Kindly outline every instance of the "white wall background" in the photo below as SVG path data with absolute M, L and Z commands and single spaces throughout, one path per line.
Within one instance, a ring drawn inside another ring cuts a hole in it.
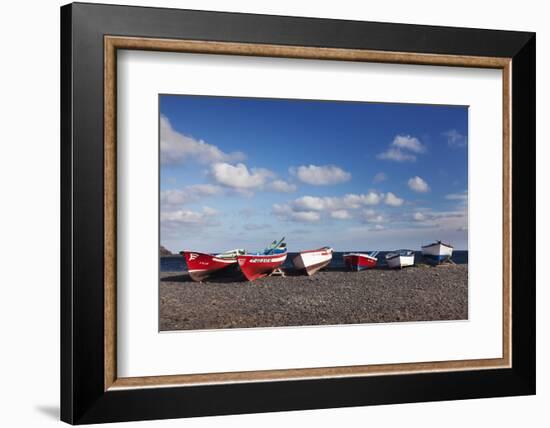
M 4 2 L 1 7 L 2 65 L 0 69 L 0 184 L 2 208 L 0 212 L 0 374 L 0 398 L 2 427 L 41 427 L 58 425 L 59 387 L 59 81 L 59 7 L 63 2 L 56 0 L 22 2 Z M 548 189 L 550 181 L 550 157 L 548 119 L 549 115 L 550 35 L 549 14 L 544 2 L 531 0 L 517 1 L 495 1 L 464 0 L 449 3 L 433 0 L 390 0 L 383 2 L 278 0 L 264 2 L 240 0 L 165 0 L 119 1 L 128 4 L 288 15 L 533 31 L 537 31 L 537 98 L 538 252 L 538 331 L 538 396 L 310 411 L 149 422 L 140 423 L 141 426 L 218 427 L 347 426 L 461 427 L 490 425 L 503 427 L 548 425 L 547 407 L 550 403 L 549 332 L 550 318 L 544 304 L 549 298 L 550 274 L 542 269 L 544 241 L 550 237 L 547 220 L 550 216 Z M 133 422 L 124 426 L 139 426 Z

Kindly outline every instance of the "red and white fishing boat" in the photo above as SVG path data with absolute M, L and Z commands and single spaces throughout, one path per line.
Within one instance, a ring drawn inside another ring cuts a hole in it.
M 237 256 L 246 252 L 241 249 L 236 249 L 227 252 L 215 255 L 191 251 L 183 251 L 179 253 L 185 257 L 190 277 L 195 281 L 199 282 L 203 281 L 214 274 L 217 274 L 236 266 L 237 260 Z
M 343 255 L 344 263 L 347 268 L 353 271 L 360 271 L 371 268 L 375 267 L 377 264 L 377 257 L 378 251 L 367 254 L 363 253 L 349 253 Z
M 294 257 L 292 261 L 296 269 L 303 270 L 310 276 L 330 264 L 333 254 L 333 249 L 329 247 L 325 247 L 317 249 L 299 252 L 301 253 Z
M 240 268 L 243 274 L 248 281 L 251 281 L 265 277 L 271 274 L 283 264 L 287 257 L 287 252 L 286 245 L 283 238 L 278 243 L 274 241 L 271 246 L 267 248 L 263 251 L 255 254 L 246 254 L 237 256 L 237 260 Z

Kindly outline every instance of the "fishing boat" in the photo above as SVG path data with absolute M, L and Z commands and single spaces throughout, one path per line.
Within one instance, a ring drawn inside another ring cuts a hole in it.
M 378 250 L 367 254 L 365 253 L 349 253 L 343 255 L 344 263 L 347 268 L 353 271 L 360 271 L 371 268 L 375 267 L 377 264 L 377 260 Z
M 286 244 L 283 237 L 280 241 L 274 241 L 269 247 L 258 253 L 238 255 L 237 260 L 240 268 L 243 274 L 248 281 L 251 281 L 265 277 L 271 274 L 284 263 L 287 257 L 287 251 Z
M 210 254 L 192 251 L 184 251 L 180 252 L 185 258 L 187 265 L 189 276 L 195 281 L 199 282 L 203 281 L 214 274 L 222 273 L 232 267 L 235 267 L 237 262 L 237 256 L 241 254 L 245 254 L 245 250 L 241 249 L 235 249 L 219 254 Z
M 393 251 L 389 253 L 385 256 L 387 264 L 389 268 L 397 268 L 401 269 L 401 268 L 414 265 L 414 260 L 415 256 L 412 250 L 401 249 L 403 250 L 399 250 Z
M 293 258 L 292 262 L 296 269 L 305 271 L 308 276 L 310 276 L 330 264 L 333 254 L 333 249 L 329 247 L 323 247 L 318 249 L 303 251 Z
M 453 247 L 440 241 L 435 242 L 421 247 L 423 257 L 438 263 L 448 260 L 451 258 L 453 251 Z

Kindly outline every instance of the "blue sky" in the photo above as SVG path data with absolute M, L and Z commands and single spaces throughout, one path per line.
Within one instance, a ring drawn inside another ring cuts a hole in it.
M 286 236 L 289 252 L 331 245 L 336 251 L 405 248 L 418 249 L 421 245 L 437 239 L 448 241 L 458 249 L 467 249 L 468 129 L 468 108 L 464 106 L 447 106 L 191 96 L 160 95 L 160 174 L 161 244 L 173 251 L 192 249 L 196 251 L 215 252 L 239 247 L 252 251 L 260 249 L 276 238 Z

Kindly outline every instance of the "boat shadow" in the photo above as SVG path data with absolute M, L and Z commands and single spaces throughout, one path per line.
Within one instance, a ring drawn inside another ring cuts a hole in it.
M 396 270 L 391 268 L 390 269 L 388 265 L 377 265 L 377 266 L 365 269 L 361 271 L 358 271 L 352 270 L 344 266 L 332 267 L 325 268 L 320 271 L 321 272 L 338 272 L 353 273 L 357 273 L 366 272 L 374 270 L 391 271 Z
M 343 266 L 329 266 L 320 270 L 319 272 L 350 272 L 350 271 L 347 267 Z
M 235 272 L 230 274 L 226 273 L 215 274 L 201 283 L 222 284 L 248 282 L 244 276 L 239 270 Z M 176 273 L 160 278 L 160 282 L 188 283 L 192 283 L 194 282 L 186 271 L 180 273 Z M 322 268 L 318 273 L 340 272 L 351 273 L 359 273 L 344 266 L 329 267 Z M 303 269 L 298 269 L 291 267 L 289 268 L 283 268 L 284 276 L 289 277 L 294 277 L 305 276 L 307 275 Z M 399 271 L 403 269 L 394 269 L 390 268 L 386 265 L 380 265 L 360 272 L 367 272 L 371 270 L 394 271 Z M 446 264 L 433 265 L 426 263 L 416 263 L 415 265 L 404 268 L 404 269 L 419 268 L 429 268 Z
M 200 283 L 227 283 L 244 282 L 245 280 L 244 276 L 240 273 L 237 273 L 229 275 L 213 275 Z M 197 282 L 193 280 L 187 272 L 182 272 L 181 274 L 177 274 L 165 276 L 160 278 L 160 282 L 188 283 L 193 283 Z
M 283 269 L 285 276 L 290 277 L 303 276 L 307 276 L 305 269 L 299 269 L 291 267 L 289 268 L 283 268 Z M 318 273 L 329 272 L 349 272 L 348 268 L 342 267 L 324 267 L 324 268 L 316 272 L 316 274 Z
M 193 282 L 189 275 L 187 273 L 183 273 L 181 274 L 171 275 L 162 277 L 160 278 L 160 282 Z
M 337 272 L 350 273 L 357 273 L 357 271 L 350 270 L 350 269 L 344 266 L 338 266 L 334 267 L 326 267 L 318 271 L 316 274 L 321 273 Z M 286 276 L 302 276 L 307 275 L 304 269 L 300 269 L 289 268 L 284 270 Z M 385 270 L 389 268 L 386 266 L 377 266 L 377 267 L 364 270 L 364 271 L 373 270 L 373 269 L 378 270 Z

